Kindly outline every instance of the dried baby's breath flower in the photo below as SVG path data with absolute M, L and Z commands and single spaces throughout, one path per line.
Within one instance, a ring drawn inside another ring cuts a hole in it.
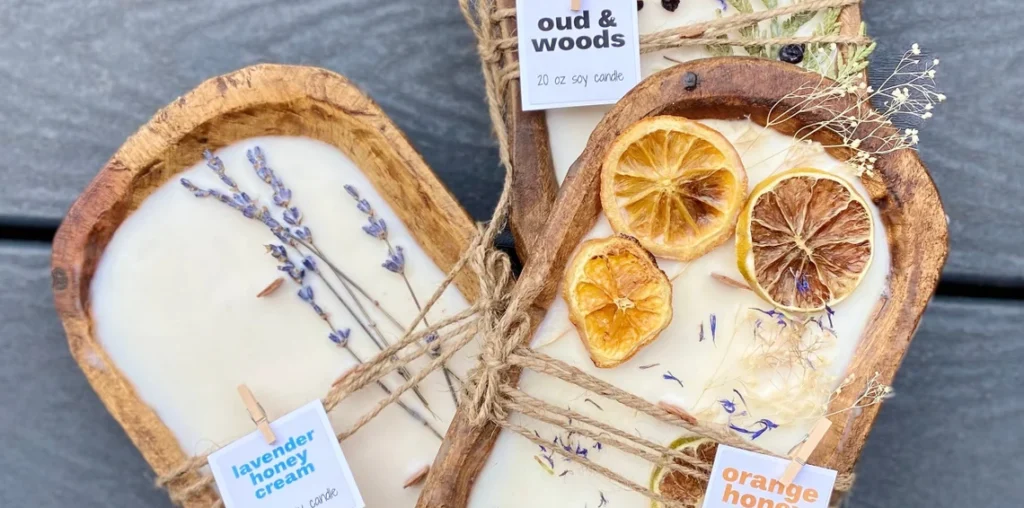
M 876 405 L 894 396 L 893 387 L 880 383 L 881 374 L 877 370 L 867 382 L 863 391 L 853 403 L 848 407 L 830 412 L 823 416 L 830 416 L 849 411 L 856 410 Z M 856 379 L 856 375 L 851 373 L 832 393 L 823 407 L 824 411 L 828 411 L 834 401 L 840 396 L 842 392 L 853 384 Z
M 920 140 L 918 126 L 923 122 L 933 117 L 936 105 L 946 100 L 946 96 L 936 91 L 935 80 L 939 59 L 922 61 L 920 45 L 915 45 L 902 56 L 891 74 L 876 89 L 867 85 L 859 72 L 838 75 L 835 81 L 822 80 L 801 87 L 785 96 L 769 112 L 766 128 L 780 125 L 803 113 L 824 114 L 828 119 L 801 127 L 794 135 L 795 141 L 804 142 L 822 130 L 833 131 L 842 142 L 838 145 L 824 148 L 846 147 L 854 152 L 847 162 L 857 174 L 871 174 L 878 157 L 904 149 L 916 147 Z M 851 96 L 858 98 L 847 111 L 832 112 L 830 99 Z M 888 127 L 897 123 L 910 126 L 894 131 Z

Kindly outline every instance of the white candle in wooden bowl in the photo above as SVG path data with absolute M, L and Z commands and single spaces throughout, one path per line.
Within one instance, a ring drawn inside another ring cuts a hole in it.
M 712 273 L 743 281 L 736 267 L 735 239 L 688 263 L 659 258 L 657 262 L 673 282 L 673 321 L 657 340 L 622 365 L 607 370 L 595 367 L 568 317 L 567 305 L 559 294 L 530 342 L 532 347 L 653 402 L 668 401 L 710 421 L 729 422 L 725 406 L 735 404 L 739 411 L 750 410 L 751 418 L 736 421 L 739 426 L 757 431 L 762 427 L 749 424 L 763 417 L 780 425 L 757 436 L 756 444 L 783 455 L 796 444 L 822 415 L 830 394 L 841 382 L 859 341 L 887 290 L 890 256 L 885 227 L 863 184 L 850 167 L 826 153 L 819 143 L 799 141 L 746 120 L 701 120 L 733 142 L 746 167 L 750 189 L 774 173 L 797 167 L 812 167 L 835 173 L 851 183 L 868 203 L 874 225 L 874 257 L 866 276 L 852 295 L 827 312 L 811 316 L 823 325 L 811 324 L 804 336 L 805 346 L 820 340 L 826 346 L 813 353 L 811 367 L 791 369 L 792 378 L 750 364 L 762 357 L 754 353 L 755 333 L 765 334 L 763 326 L 781 328 L 772 306 L 748 290 L 735 288 L 714 279 Z M 650 500 L 507 431 L 502 431 L 469 499 L 472 507 L 511 506 L 650 506 Z M 680 429 L 652 419 L 585 390 L 527 369 L 520 378 L 519 388 L 554 405 L 569 408 L 666 446 L 682 434 Z M 519 415 L 513 415 L 514 422 L 537 430 L 543 439 L 614 471 L 639 484 L 649 487 L 653 466 L 648 462 L 592 440 Z M 555 170 L 560 182 L 584 148 L 592 131 L 611 106 L 549 110 L 546 115 Z M 639 13 L 642 34 L 712 19 L 719 1 L 692 2 L 672 14 L 653 1 Z M 709 55 L 703 47 L 689 47 L 642 55 L 644 77 L 674 64 L 664 56 L 683 62 Z M 585 239 L 606 237 L 614 234 L 603 213 Z M 810 34 L 821 15 L 800 29 L 800 34 Z
M 100 259 L 91 288 L 92 315 L 99 342 L 145 403 L 153 409 L 188 454 L 200 454 L 255 430 L 234 388 L 244 382 L 254 391 L 272 419 L 325 394 L 335 379 L 356 364 L 351 356 L 328 339 L 329 328 L 296 293 L 301 287 L 280 271 L 263 244 L 280 243 L 262 223 L 248 219 L 213 198 L 197 199 L 174 178 L 155 191 L 119 227 Z M 406 276 L 422 304 L 446 278 L 351 159 L 327 143 L 300 137 L 247 138 L 216 152 L 239 187 L 272 209 L 270 187 L 257 177 L 245 155 L 247 150 L 261 146 L 269 165 L 292 191 L 292 204 L 300 208 L 316 242 L 329 259 L 406 325 L 419 313 L 402 277 L 383 268 L 387 246 L 361 229 L 368 219 L 343 186 L 352 185 L 387 224 L 391 244 L 404 250 Z M 432 461 L 441 441 L 397 406 L 393 405 L 341 445 L 368 506 L 414 506 L 419 488 L 402 489 L 407 477 Z M 401 400 L 431 420 L 433 427 L 443 434 L 455 410 L 444 375 L 438 370 L 418 385 L 437 417 L 433 418 L 410 391 Z M 351 328 L 350 345 L 365 360 L 379 351 L 322 282 L 308 272 L 305 279 L 336 326 Z M 348 428 L 386 395 L 374 384 L 345 399 L 330 415 L 336 430 Z M 468 304 L 456 288 L 450 287 L 427 315 L 432 321 L 463 311 Z M 201 163 L 179 174 L 201 188 L 227 189 L 214 172 Z M 463 378 L 477 350 L 472 343 L 450 360 L 449 367 Z M 391 342 L 401 337 L 401 331 L 364 300 L 363 304 Z M 287 278 L 280 288 L 264 298 L 255 296 L 280 275 Z M 421 358 L 408 367 L 414 373 L 423 367 L 429 359 Z M 385 380 L 393 388 L 404 381 L 394 373 Z

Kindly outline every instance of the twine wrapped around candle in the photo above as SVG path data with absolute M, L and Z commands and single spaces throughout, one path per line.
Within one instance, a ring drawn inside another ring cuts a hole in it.
M 542 290 L 539 284 L 515 286 L 508 256 L 494 248 L 494 238 L 506 226 L 514 171 L 510 157 L 509 135 L 511 118 L 507 107 L 507 85 L 519 77 L 518 63 L 511 57 L 517 42 L 498 25 L 515 16 L 515 9 L 498 9 L 493 0 L 460 0 L 461 9 L 478 40 L 489 110 L 499 148 L 499 157 L 506 170 L 502 192 L 491 221 L 479 226 L 477 235 L 402 337 L 369 360 L 345 373 L 333 383 L 322 400 L 329 412 L 346 397 L 438 347 L 441 352 L 424 367 L 336 437 L 341 441 L 351 436 L 428 375 L 438 369 L 461 348 L 476 337 L 481 341 L 481 359 L 470 375 L 460 411 L 470 411 L 475 425 L 493 422 L 533 442 L 546 445 L 531 430 L 509 420 L 509 413 L 517 412 L 603 442 L 662 467 L 706 481 L 712 465 L 699 458 L 650 441 L 568 409 L 562 409 L 518 390 L 507 372 L 510 366 L 534 370 L 580 387 L 655 418 L 723 444 L 771 455 L 722 426 L 702 424 L 690 415 L 667 410 L 560 361 L 525 347 L 531 330 L 530 304 Z M 720 37 L 727 32 L 783 16 L 859 4 L 859 0 L 811 0 L 783 7 L 727 17 L 641 36 L 641 52 L 696 45 L 754 46 L 813 43 L 864 44 L 871 40 L 863 36 L 824 36 L 753 39 L 728 39 Z M 201 472 L 207 465 L 208 453 L 187 459 L 159 477 L 156 485 L 167 488 L 173 502 L 193 506 L 224 506 L 213 488 L 213 477 Z M 474 305 L 459 314 L 417 329 L 440 296 L 463 270 L 470 270 L 479 282 L 480 297 Z M 554 446 L 553 451 L 665 506 L 686 506 L 631 481 L 611 470 Z M 853 484 L 853 474 L 839 474 L 834 490 L 847 493 Z M 428 344 L 422 339 L 434 333 L 438 339 Z

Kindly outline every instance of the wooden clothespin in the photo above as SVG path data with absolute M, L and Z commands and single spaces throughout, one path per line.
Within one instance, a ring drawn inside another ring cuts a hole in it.
M 267 444 L 272 444 L 276 441 L 276 437 L 271 428 L 265 411 L 245 384 L 238 385 L 238 391 L 249 414 L 253 422 L 261 432 Z
M 790 454 L 791 461 L 779 482 L 788 487 L 795 479 L 798 474 L 831 426 L 832 422 L 826 418 L 822 418 L 814 426 L 806 438 L 793 449 Z
M 580 11 L 581 9 L 581 0 L 571 0 L 571 10 L 574 11 Z

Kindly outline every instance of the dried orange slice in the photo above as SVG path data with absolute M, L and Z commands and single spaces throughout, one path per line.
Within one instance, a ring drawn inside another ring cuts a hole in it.
M 737 254 L 739 270 L 754 290 L 763 298 L 782 310 L 805 312 L 819 311 L 842 300 L 851 294 L 866 274 L 873 255 L 874 225 L 867 203 L 850 184 L 839 176 L 818 169 L 796 168 L 768 178 L 755 187 L 741 214 L 737 228 Z
M 638 121 L 617 138 L 604 160 L 601 176 L 601 200 L 603 208 L 615 232 L 636 237 L 644 247 L 656 256 L 682 260 L 694 259 L 723 243 L 732 235 L 747 187 L 747 178 L 741 159 L 727 139 L 718 132 L 699 123 L 681 117 L 657 116 Z
M 574 324 L 595 365 L 602 368 L 614 367 L 628 360 L 640 349 L 654 340 L 668 325 L 672 318 L 671 285 L 666 275 L 659 269 L 651 255 L 635 239 L 621 236 L 591 240 L 582 244 L 579 251 L 568 265 L 562 294 L 568 305 L 570 321 Z
M 686 506 L 697 508 L 702 505 L 708 485 L 707 480 L 688 475 L 679 471 L 657 466 L 652 473 L 650 484 L 650 489 L 670 500 L 679 502 Z M 709 464 L 713 464 L 717 450 L 717 443 L 707 438 L 689 436 L 679 438 L 668 446 L 673 449 L 700 459 Z M 662 508 L 664 504 L 652 500 L 652 508 Z M 677 464 L 685 466 L 688 464 L 679 459 L 674 459 Z

